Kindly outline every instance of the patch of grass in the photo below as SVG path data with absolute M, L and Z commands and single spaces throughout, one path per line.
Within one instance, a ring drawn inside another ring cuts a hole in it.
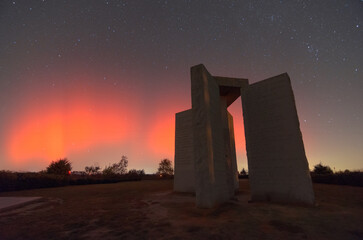
M 280 231 L 285 231 L 291 233 L 299 233 L 303 232 L 303 229 L 301 227 L 294 225 L 290 223 L 286 223 L 278 220 L 272 220 L 268 223 Z
M 214 209 L 201 209 L 195 208 L 195 196 L 191 194 L 182 194 L 172 193 L 173 180 L 150 180 L 134 182 L 123 182 L 112 184 L 59 187 L 0 193 L 0 196 L 44 196 L 43 206 L 23 208 L 13 211 L 4 212 L 0 214 L 0 239 L 214 239 L 305 239 L 361 239 L 363 228 L 362 220 L 363 212 L 362 202 L 363 196 L 363 188 L 355 187 L 319 184 L 314 184 L 317 206 L 311 207 L 265 203 L 248 203 L 249 197 L 249 181 L 244 179 L 240 181 L 240 194 L 236 194 L 236 200 L 224 204 Z

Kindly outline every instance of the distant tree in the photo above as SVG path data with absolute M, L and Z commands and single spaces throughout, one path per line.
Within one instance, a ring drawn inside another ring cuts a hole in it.
M 103 169 L 102 174 L 105 175 L 114 175 L 115 174 L 113 170 L 113 166 L 112 165 L 108 165 L 110 166 L 107 166 Z
M 328 166 L 321 165 L 323 164 L 321 163 L 320 163 L 314 166 L 314 168 L 313 173 L 318 174 L 333 174 L 333 173 L 332 169 Z
M 166 175 L 173 175 L 174 169 L 173 171 L 172 162 L 168 159 L 163 159 L 159 164 L 158 171 L 157 173 L 163 176 Z
M 141 177 L 145 175 L 145 173 L 143 169 L 141 170 L 132 169 L 128 171 L 129 176 L 130 175 L 137 176 Z
M 85 167 L 85 171 L 88 175 L 95 174 L 99 173 L 100 169 L 100 168 L 99 166 L 95 164 L 96 165 L 91 166 L 87 166 Z
M 140 170 L 132 169 L 126 174 L 130 175 L 128 176 L 132 178 L 130 179 L 141 179 L 145 174 L 145 173 L 144 169 Z
M 245 169 L 243 168 L 240 173 L 240 175 L 245 176 L 247 175 L 247 173 Z
M 126 156 L 123 155 L 118 163 L 115 163 L 109 166 L 106 166 L 104 170 L 103 169 L 103 174 L 107 175 L 114 174 L 122 175 L 127 173 L 128 160 Z
M 69 175 L 72 169 L 71 163 L 66 158 L 62 159 L 57 160 L 59 161 L 52 161 L 50 165 L 47 167 L 46 171 L 48 174 L 65 175 Z
M 127 156 L 123 155 L 121 158 L 121 160 L 116 164 L 117 168 L 116 166 L 116 172 L 119 174 L 126 174 L 127 172 L 128 160 Z

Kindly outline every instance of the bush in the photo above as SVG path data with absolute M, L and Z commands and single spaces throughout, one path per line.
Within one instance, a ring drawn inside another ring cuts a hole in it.
M 141 170 L 131 169 L 130 171 L 129 169 L 128 175 L 133 176 L 143 177 L 145 174 L 144 170 L 143 169 Z
M 328 174 L 317 174 L 313 172 L 311 173 L 312 181 L 316 183 L 332 184 L 343 185 L 358 186 L 363 187 L 363 172 L 358 171 L 354 171 L 350 172 L 351 171 L 346 171 L 344 172 L 340 172 Z
M 329 166 L 325 166 L 321 163 L 320 163 L 316 165 L 315 164 L 314 169 L 311 173 L 312 182 L 317 183 L 333 184 L 342 185 L 359 186 L 363 187 L 363 172 L 357 171 L 353 171 L 345 170 L 344 172 L 340 171 L 335 173 L 332 170 Z
M 90 175 L 93 174 L 98 174 L 100 171 L 100 167 L 96 165 L 94 166 L 86 166 L 85 168 L 85 172 Z
M 65 158 L 63 159 L 59 159 L 58 161 L 52 161 L 52 163 L 48 166 L 46 170 L 48 174 L 63 175 L 70 175 L 72 167 L 71 168 L 71 163 Z
M 172 166 L 172 162 L 168 159 L 163 159 L 159 164 L 158 171 L 157 173 L 161 176 L 169 176 L 173 175 L 174 171 Z
M 100 174 L 90 175 L 61 175 L 49 174 L 44 172 L 34 173 L 18 173 L 7 171 L 0 171 L 0 192 L 21 190 L 39 188 L 59 187 L 63 186 L 72 185 L 98 184 L 111 183 L 115 183 L 125 181 L 137 181 L 141 180 L 143 170 L 136 170 L 137 175 L 133 174 L 115 175 L 108 176 Z
M 128 160 L 126 156 L 123 155 L 118 163 L 115 163 L 109 166 L 105 167 L 104 171 L 103 169 L 103 174 L 106 175 L 110 176 L 115 175 L 122 175 L 127 173 Z
M 0 191 L 9 191 L 29 189 L 37 188 L 52 187 L 64 186 L 69 184 L 69 181 L 67 177 L 61 175 L 57 175 L 44 173 L 19 173 L 0 171 Z
M 248 179 L 248 172 L 243 168 L 239 174 L 238 173 L 238 178 L 241 179 Z
M 321 163 L 318 164 L 314 166 L 314 171 L 313 169 L 314 174 L 333 174 L 333 173 L 332 169 L 328 166 L 321 165 L 323 164 Z

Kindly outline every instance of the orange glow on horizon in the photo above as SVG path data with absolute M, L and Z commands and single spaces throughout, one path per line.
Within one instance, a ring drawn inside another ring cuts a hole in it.
M 180 101 L 184 98 L 180 98 L 173 101 L 163 101 L 160 99 L 157 103 L 158 108 L 153 112 L 153 116 L 147 129 L 147 133 L 148 132 L 146 141 L 147 150 L 151 152 L 159 161 L 163 158 L 168 158 L 172 161 L 174 161 L 175 127 L 175 113 L 186 110 L 189 106 L 188 102 Z
M 246 154 L 245 143 L 245 138 L 244 125 L 242 113 L 242 104 L 240 98 L 238 98 L 228 109 L 228 110 L 231 114 L 233 117 L 234 132 L 236 153 L 242 155 L 240 154 L 244 155 Z
M 91 164 L 98 161 L 101 165 L 112 162 L 115 155 L 124 154 L 130 156 L 130 164 L 141 164 L 140 169 L 147 163 L 142 161 L 160 161 L 163 157 L 174 161 L 175 125 L 175 113 L 191 108 L 190 103 L 184 100 L 184 96 L 176 97 L 170 101 L 163 98 L 153 100 L 153 107 L 147 106 L 143 100 L 143 94 L 130 92 L 107 85 L 92 85 L 92 77 L 80 76 L 71 78 L 70 85 L 63 85 L 58 89 L 47 91 L 40 89 L 29 90 L 19 102 L 17 109 L 17 114 L 9 118 L 8 128 L 5 135 L 5 151 L 6 157 L 12 165 L 17 167 L 28 166 L 42 167 L 52 161 L 66 157 L 70 158 L 78 169 L 82 169 L 84 164 Z M 237 154 L 244 152 L 244 133 L 240 102 L 232 105 L 229 109 L 234 118 L 235 141 Z M 144 116 L 140 112 L 144 110 Z
M 135 122 L 134 110 L 124 108 L 122 112 L 119 105 L 104 107 L 100 104 L 93 104 L 93 109 L 89 110 L 89 104 L 83 103 L 73 104 L 70 108 L 65 109 L 59 106 L 52 106 L 52 110 L 46 111 L 44 108 L 41 114 L 33 107 L 34 111 L 20 116 L 12 125 L 9 130 L 7 139 L 8 145 L 7 149 L 8 155 L 14 164 L 20 165 L 32 159 L 37 159 L 48 162 L 59 158 L 66 157 L 69 153 L 82 151 L 96 146 L 122 142 L 127 138 L 129 133 L 133 131 Z M 127 114 L 128 118 L 122 117 Z
M 149 134 L 148 141 L 148 147 L 153 153 L 161 158 L 174 156 L 175 126 L 175 122 L 174 118 L 170 117 L 165 119 L 161 118 L 156 121 L 151 127 Z
M 63 157 L 65 153 L 63 141 L 63 120 L 60 114 L 49 114 L 40 118 L 27 119 L 26 124 L 21 124 L 10 133 L 8 139 L 9 144 L 8 149 L 8 154 L 13 161 L 18 164 L 22 162 L 23 159 L 29 158 L 49 158 L 53 159 Z

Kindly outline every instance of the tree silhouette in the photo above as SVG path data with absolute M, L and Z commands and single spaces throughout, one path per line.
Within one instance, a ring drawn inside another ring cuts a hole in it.
M 103 174 L 108 175 L 116 174 L 121 175 L 126 174 L 127 172 L 128 160 L 126 156 L 124 155 L 123 155 L 118 163 L 115 163 L 109 166 L 105 167 L 104 171 L 103 169 Z
M 50 165 L 47 167 L 46 171 L 48 174 L 65 175 L 69 175 L 72 169 L 71 163 L 66 158 L 62 159 L 57 160 L 59 161 L 52 161 Z
M 132 169 L 128 171 L 128 175 L 137 176 L 141 177 L 145 175 L 145 173 L 144 169 L 140 170 Z
M 315 164 L 313 172 L 316 174 L 333 174 L 333 173 L 332 169 L 328 166 L 321 165 L 323 164 L 321 163 L 320 163 L 316 165 Z
M 173 175 L 174 169 L 173 171 L 172 162 L 168 159 L 164 159 L 159 163 L 158 172 L 156 172 L 162 176 Z
M 94 166 L 86 166 L 85 168 L 85 172 L 90 175 L 92 174 L 96 174 L 99 173 L 100 169 L 100 167 L 96 165 Z

